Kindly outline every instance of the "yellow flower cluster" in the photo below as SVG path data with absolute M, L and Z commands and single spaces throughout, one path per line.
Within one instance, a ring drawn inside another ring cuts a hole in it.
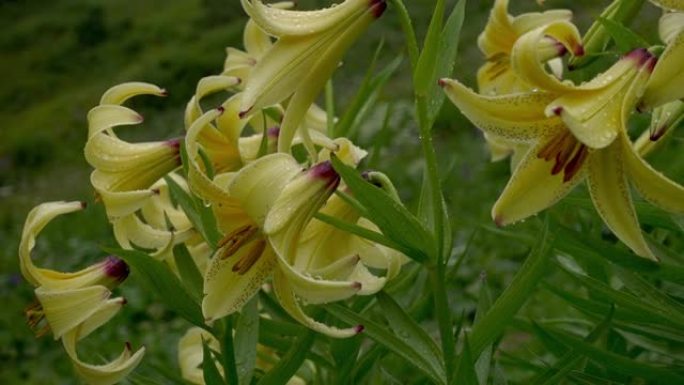
M 242 6 L 251 18 L 244 29 L 244 51 L 229 47 L 222 73 L 201 79 L 184 112 L 185 136 L 165 141 L 134 143 L 121 139 L 117 130 L 144 122 L 141 115 L 124 105 L 129 99 L 142 95 L 165 96 L 167 91 L 149 83 L 134 82 L 116 85 L 103 94 L 99 104 L 88 113 L 88 137 L 83 154 L 94 170 L 90 179 L 112 225 L 115 237 L 122 248 L 145 250 L 177 273 L 172 247 L 184 243 L 203 276 L 202 311 L 207 325 L 237 311 L 267 283 L 282 306 L 296 320 L 316 331 L 338 338 L 353 336 L 363 330 L 361 326 L 342 329 L 323 324 L 307 314 L 303 305 L 343 300 L 356 295 L 369 295 L 381 290 L 388 279 L 396 275 L 405 259 L 402 254 L 314 219 L 317 212 L 377 231 L 376 227 L 336 194 L 337 190 L 350 194 L 329 161 L 334 156 L 354 168 L 367 154 L 345 137 L 332 138 L 325 132 L 328 125 L 326 113 L 313 102 L 338 65 L 346 50 L 385 9 L 384 0 L 348 0 L 336 6 L 316 11 L 295 11 L 289 1 L 266 6 L 259 0 L 242 0 Z M 76 355 L 74 343 L 110 319 L 124 303 L 123 299 L 109 299 L 110 289 L 124 279 L 128 271 L 125 263 L 113 257 L 77 273 L 59 273 L 34 267 L 29 256 L 37 232 L 56 215 L 81 209 L 81 203 L 45 203 L 32 211 L 26 223 L 20 253 L 23 274 L 35 287 L 39 304 L 29 311 L 30 322 L 37 325 L 44 317 L 56 338 L 61 338 L 78 371 L 87 383 L 100 385 L 118 383 L 141 361 L 144 348 L 132 355 L 128 346 L 120 358 L 101 366 L 83 365 Z M 199 200 L 213 212 L 221 239 L 214 246 L 171 196 L 171 181 Z M 181 368 L 188 381 L 202 383 L 196 369 L 202 332 L 194 328 L 181 342 Z M 205 109 L 205 98 L 222 93 L 227 97 L 217 108 Z M 294 157 L 293 148 L 305 155 Z
M 473 124 L 483 131 L 490 145 L 494 159 L 501 159 L 513 152 L 513 175 L 491 211 L 496 224 L 501 226 L 525 219 L 551 206 L 566 195 L 577 185 L 586 180 L 594 205 L 606 224 L 620 240 L 642 257 L 657 259 L 642 234 L 632 202 L 630 184 L 649 202 L 669 212 L 684 213 L 684 188 L 656 171 L 642 158 L 682 115 L 682 99 L 684 95 L 684 25 L 681 12 L 665 13 L 660 22 L 661 38 L 666 47 L 659 59 L 644 47 L 626 54 L 605 71 L 587 82 L 577 84 L 563 78 L 562 64 L 556 60 L 568 51 L 576 56 L 585 54 L 578 30 L 570 21 L 571 12 L 558 10 L 512 17 L 507 12 L 508 0 L 496 0 L 487 26 L 479 39 L 479 45 L 488 60 L 478 73 L 479 94 L 455 80 L 443 78 L 440 82 L 449 98 Z M 627 124 L 633 112 L 654 109 L 652 129 L 634 143 L 627 134 Z M 653 1 L 667 9 L 684 10 L 684 1 Z

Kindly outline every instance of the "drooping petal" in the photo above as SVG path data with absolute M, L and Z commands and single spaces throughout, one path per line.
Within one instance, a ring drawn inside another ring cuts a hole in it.
M 574 89 L 572 83 L 560 80 L 554 75 L 547 72 L 544 66 L 549 57 L 544 50 L 539 49 L 541 42 L 548 41 L 549 37 L 554 39 L 555 43 L 550 48 L 557 50 L 556 56 L 560 56 L 566 50 L 576 55 L 583 54 L 580 42 L 581 38 L 578 30 L 572 23 L 565 21 L 556 21 L 533 30 L 518 38 L 511 51 L 511 65 L 514 71 L 522 80 L 539 89 L 552 92 L 563 92 Z
M 316 96 L 338 64 L 347 47 L 355 40 L 376 17 L 375 12 L 381 3 L 368 0 L 347 0 L 346 2 L 330 9 L 336 11 L 350 8 L 352 12 L 339 19 L 335 19 L 328 28 L 315 33 L 298 36 L 291 34 L 284 34 L 264 56 L 258 63 L 251 74 L 243 95 L 241 111 L 245 114 L 253 113 L 264 107 L 278 103 L 296 92 L 301 85 L 311 89 L 299 97 L 303 100 L 313 99 L 309 94 Z M 309 109 L 310 102 L 304 107 L 298 105 L 293 123 L 295 130 L 301 121 L 298 110 L 302 108 Z M 288 13 L 293 12 L 300 14 L 296 11 L 278 10 L 273 11 Z M 254 2 L 257 9 L 264 5 L 259 2 Z M 243 0 L 243 5 L 249 1 Z M 321 78 L 325 78 L 321 85 Z M 264 25 L 259 25 L 265 29 Z
M 548 117 L 545 113 L 545 107 L 557 97 L 553 94 L 542 92 L 533 92 L 499 96 L 485 96 L 477 94 L 456 80 L 450 79 L 442 79 L 440 83 L 449 98 L 473 124 L 487 134 L 517 142 L 527 142 L 563 129 L 563 124 L 560 118 L 554 116 Z
M 145 352 L 145 348 L 141 347 L 134 354 L 128 342 L 119 357 L 105 364 L 99 365 L 88 364 L 84 362 L 79 358 L 76 347 L 77 342 L 110 320 L 118 311 L 124 302 L 121 298 L 110 300 L 104 305 L 100 307 L 90 318 L 85 321 L 78 327 L 71 330 L 64 335 L 62 339 L 63 345 L 72 362 L 74 369 L 85 382 L 91 385 L 112 385 L 121 381 L 140 364 Z
M 492 216 L 497 225 L 502 226 L 528 218 L 551 206 L 568 194 L 574 187 L 584 179 L 585 173 L 584 162 L 587 156 L 586 150 L 576 150 L 567 157 L 567 164 L 562 165 L 566 168 L 570 168 L 570 172 L 563 172 L 563 169 L 555 170 L 557 163 L 540 158 L 540 154 L 555 138 L 547 138 L 529 149 L 527 153 L 515 169 L 511 178 L 492 209 Z
M 625 155 L 623 150 L 624 142 L 617 141 L 608 147 L 599 151 L 595 151 L 588 160 L 588 174 L 587 183 L 594 206 L 602 218 L 604 222 L 616 236 L 638 255 L 650 259 L 656 259 L 646 242 L 641 231 L 634 208 L 625 172 Z
M 167 96 L 166 90 L 165 90 L 153 84 L 141 82 L 126 82 L 128 83 L 123 83 L 110 88 L 103 94 L 100 100 L 100 105 L 120 105 L 124 103 L 130 98 L 141 95 Z
M 357 16 L 366 9 L 371 7 L 375 2 L 370 0 L 347 0 L 340 4 L 320 10 L 306 11 L 290 10 L 283 7 L 274 7 L 263 4 L 261 0 L 241 0 L 245 12 L 254 20 L 256 24 L 269 34 L 275 36 L 303 36 L 320 33 L 333 28 L 351 18 Z
M 487 24 L 485 28 L 478 38 L 478 45 L 480 49 L 488 58 L 499 53 L 509 54 L 517 38 L 523 34 L 531 30 L 555 21 L 565 20 L 569 21 L 572 17 L 572 12 L 567 10 L 552 10 L 541 13 L 525 13 L 513 18 L 508 13 L 508 0 L 496 0 L 492 8 Z
M 643 198 L 662 209 L 673 213 L 684 214 L 684 187 L 672 181 L 651 167 L 634 149 L 629 138 L 624 135 L 621 137 L 622 143 L 622 150 L 624 154 L 625 168 L 632 184 Z
M 668 43 L 666 49 L 660 57 L 647 84 L 642 103 L 644 108 L 653 108 L 668 102 L 684 98 L 684 30 L 680 30 L 678 34 Z
M 56 341 L 67 332 L 73 329 L 90 317 L 102 306 L 106 303 L 111 293 L 106 287 L 99 285 L 73 289 L 62 290 L 48 289 L 41 287 L 36 289 L 35 294 L 43 309 L 45 316 Z
M 342 329 L 327 325 L 317 321 L 307 315 L 301 307 L 297 298 L 284 273 L 276 269 L 273 280 L 273 287 L 276 297 L 283 308 L 295 319 L 304 325 L 315 331 L 334 338 L 346 338 L 354 336 L 362 331 L 363 327 L 359 325 L 351 328 Z
M 27 216 L 23 229 L 19 249 L 19 259 L 21 272 L 25 279 L 35 286 L 40 286 L 46 283 L 40 268 L 36 267 L 31 258 L 31 252 L 35 246 L 36 237 L 49 222 L 56 217 L 65 214 L 83 210 L 85 206 L 82 202 L 50 202 L 48 203 L 43 203 L 33 208 Z

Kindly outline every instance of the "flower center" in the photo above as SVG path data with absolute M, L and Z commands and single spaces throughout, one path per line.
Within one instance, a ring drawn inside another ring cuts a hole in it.
M 258 227 L 252 224 L 248 224 L 237 228 L 232 232 L 228 234 L 219 242 L 218 247 L 222 249 L 219 255 L 221 259 L 226 259 L 235 254 L 241 247 L 254 239 L 257 235 L 259 231 Z
M 551 171 L 552 176 L 563 172 L 563 182 L 567 182 L 573 178 L 581 168 L 588 154 L 588 150 L 586 146 L 580 143 L 572 134 L 569 130 L 565 130 L 553 138 L 537 153 L 537 158 L 547 161 L 554 161 L 554 165 Z
M 24 312 L 26 317 L 27 323 L 30 328 L 34 333 L 36 337 L 41 337 L 48 333 L 50 329 L 49 325 L 45 319 L 45 314 L 41 304 L 37 300 L 26 308 Z

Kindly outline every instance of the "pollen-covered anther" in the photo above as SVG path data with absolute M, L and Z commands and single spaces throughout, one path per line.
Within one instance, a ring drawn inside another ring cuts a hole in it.
M 266 247 L 266 242 L 264 239 L 260 239 L 253 244 L 247 253 L 239 260 L 232 266 L 232 271 L 238 274 L 243 275 L 256 263 L 262 254 Z
M 219 242 L 218 246 L 221 250 L 219 258 L 224 259 L 228 258 L 234 254 L 244 245 L 248 243 L 255 238 L 259 230 L 255 225 L 245 225 L 240 227 L 228 234 Z

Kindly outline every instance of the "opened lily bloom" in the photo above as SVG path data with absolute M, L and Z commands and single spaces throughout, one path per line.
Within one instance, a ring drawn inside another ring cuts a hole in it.
M 628 181 L 650 202 L 670 212 L 684 213 L 684 189 L 650 167 L 634 149 L 626 131 L 626 124 L 638 101 L 657 60 L 645 50 L 636 50 L 626 56 L 605 72 L 585 84 L 577 86 L 559 80 L 546 73 L 541 66 L 527 68 L 520 74 L 527 81 L 552 91 L 522 93 L 493 97 L 476 94 L 455 80 L 443 79 L 442 83 L 448 96 L 474 124 L 485 132 L 522 142 L 531 143 L 531 147 L 517 168 L 492 210 L 492 215 L 498 225 L 504 225 L 524 219 L 552 205 L 567 194 L 571 189 L 586 178 L 594 205 L 608 227 L 639 256 L 655 259 L 641 232 L 633 206 Z
M 46 323 L 37 333 L 41 334 L 51 330 L 56 340 L 61 338 L 64 347 L 71 360 L 75 370 L 87 383 L 95 385 L 109 385 L 120 381 L 138 365 L 144 354 L 144 347 L 133 353 L 128 343 L 118 358 L 106 364 L 94 365 L 83 362 L 76 353 L 76 344 L 115 315 L 125 302 L 123 298 L 111 298 L 111 290 L 128 277 L 128 267 L 124 262 L 114 257 L 109 257 L 101 262 L 74 273 L 65 273 L 37 267 L 31 259 L 31 252 L 35 245 L 35 239 L 42 229 L 57 216 L 81 210 L 85 206 L 80 202 L 51 202 L 39 205 L 29 213 L 23 231 L 19 251 L 20 264 L 22 273 L 27 280 L 36 287 L 35 292 L 38 302 L 27 309 L 28 323 L 34 328 L 39 328 L 44 318 Z
M 521 36 L 532 30 L 557 21 L 570 21 L 572 17 L 572 12 L 568 10 L 552 10 L 541 13 L 527 13 L 514 17 L 508 14 L 508 0 L 496 0 L 492 9 L 487 25 L 478 38 L 478 46 L 488 61 L 478 71 L 478 85 L 480 93 L 488 95 L 498 95 L 530 90 L 534 88 L 518 77 L 511 67 L 510 56 L 514 45 Z M 548 35 L 538 41 L 537 51 L 539 60 L 544 63 L 570 52 L 574 55 L 582 55 L 583 51 L 578 33 L 566 33 L 561 36 Z M 557 69 L 559 63 L 553 62 L 552 69 Z
M 527 13 L 514 17 L 508 14 L 508 0 L 497 0 L 493 7 L 487 24 L 478 39 L 478 45 L 481 51 L 485 56 L 486 62 L 478 71 L 477 76 L 479 92 L 486 95 L 499 95 L 517 92 L 531 91 L 534 87 L 520 78 L 512 68 L 510 58 L 513 47 L 519 38 L 531 30 L 559 21 L 567 22 L 564 33 L 548 34 L 537 41 L 536 55 L 535 59 L 547 64 L 559 78 L 562 74 L 562 64 L 559 57 L 570 51 L 575 56 L 583 55 L 583 49 L 579 41 L 579 34 L 569 21 L 572 17 L 572 12 L 568 10 L 553 10 L 542 13 Z M 527 149 L 526 146 L 484 133 L 493 161 L 498 161 L 514 154 L 513 164 L 517 164 L 518 160 Z
M 148 198 L 157 193 L 149 187 L 169 172 L 180 166 L 179 139 L 166 141 L 139 143 L 130 143 L 118 138 L 113 127 L 140 124 L 143 120 L 142 116 L 130 109 L 121 105 L 130 98 L 139 95 L 149 95 L 164 96 L 166 92 L 155 85 L 144 83 L 124 83 L 108 90 L 101 98 L 100 105 L 92 109 L 88 114 L 89 133 L 84 152 L 87 161 L 95 169 L 91 175 L 91 183 L 105 206 L 108 216 L 112 219 L 132 214 L 140 208 Z
M 266 107 L 279 103 L 289 98 L 288 106 L 282 123 L 278 146 L 279 152 L 289 152 L 292 140 L 306 113 L 336 68 L 347 49 L 366 29 L 374 19 L 378 18 L 384 11 L 386 6 L 384 0 L 349 0 L 330 8 L 313 11 L 303 11 L 285 10 L 267 6 L 259 0 L 241 0 L 244 9 L 257 25 L 267 33 L 277 38 L 276 42 L 264 55 L 253 70 L 246 84 L 241 106 L 241 115 L 247 116 L 255 113 Z M 303 137 L 307 136 L 307 132 L 302 132 Z
M 323 303 L 344 299 L 359 293 L 364 285 L 361 281 L 345 279 L 335 280 L 317 277 L 294 267 L 283 252 L 283 243 L 288 250 L 297 250 L 302 231 L 313 215 L 330 196 L 339 182 L 339 178 L 327 161 L 302 172 L 301 167 L 291 156 L 284 154 L 272 154 L 261 158 L 246 166 L 234 175 L 226 175 L 216 180 L 225 184 L 227 193 L 236 201 L 240 210 L 228 208 L 217 201 L 215 209 L 219 225 L 226 235 L 206 272 L 204 289 L 206 295 L 202 304 L 205 317 L 211 320 L 224 316 L 238 310 L 254 295 L 269 276 L 274 272 L 273 283 L 282 305 L 294 318 L 311 328 L 334 337 L 347 337 L 360 332 L 359 328 L 341 329 L 333 328 L 318 322 L 306 315 L 299 305 L 292 288 L 296 288 L 298 294 L 308 303 Z M 360 262 L 357 257 L 352 265 Z

